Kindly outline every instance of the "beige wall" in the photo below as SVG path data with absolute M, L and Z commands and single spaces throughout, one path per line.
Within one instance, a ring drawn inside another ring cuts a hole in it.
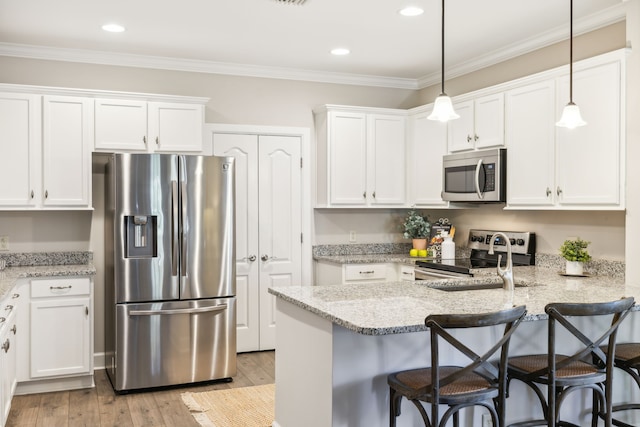
M 206 122 L 214 123 L 307 127 L 313 132 L 312 108 L 326 103 L 379 107 L 408 108 L 432 102 L 438 90 L 434 87 L 418 91 L 255 78 L 62 62 L 0 57 L 0 83 L 7 83 L 170 94 L 211 98 L 206 108 Z M 598 257 L 623 260 L 625 256 L 625 213 L 502 211 L 488 206 L 477 209 L 427 212 L 432 219 L 447 216 L 458 225 L 462 239 L 469 227 L 479 227 L 536 231 L 539 237 L 539 251 L 554 253 L 566 236 L 579 236 L 592 241 L 593 254 Z M 98 271 L 95 283 L 96 295 L 96 353 L 103 350 L 103 325 L 102 306 L 104 283 L 101 272 L 103 267 L 102 192 L 103 174 L 99 167 L 94 172 L 94 212 L 0 212 L 0 235 L 10 235 L 12 251 L 92 250 Z M 357 231 L 358 242 L 387 242 L 402 241 L 398 225 L 405 211 L 325 210 L 314 211 L 315 244 L 347 243 L 349 230 Z M 454 79 L 447 83 L 448 92 L 453 95 L 484 87 L 564 64 L 567 59 L 565 44 L 559 44 L 481 71 Z M 577 39 L 576 58 L 586 57 L 622 47 L 625 43 L 624 24 L 617 24 Z

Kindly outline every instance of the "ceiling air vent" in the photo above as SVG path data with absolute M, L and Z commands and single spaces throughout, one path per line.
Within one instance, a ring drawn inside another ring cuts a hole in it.
M 306 0 L 274 0 L 278 3 L 287 4 L 293 4 L 300 5 L 304 4 Z

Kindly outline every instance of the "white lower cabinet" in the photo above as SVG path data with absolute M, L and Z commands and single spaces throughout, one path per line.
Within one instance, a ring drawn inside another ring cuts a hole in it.
M 16 386 L 16 363 L 17 359 L 16 355 L 17 351 L 16 340 L 17 329 L 16 322 L 16 315 L 17 307 L 14 301 L 13 295 L 4 299 L 0 306 L 0 406 L 0 425 L 5 425 L 6 420 L 10 411 L 12 398 L 15 392 Z
M 316 276 L 315 285 L 322 285 L 349 284 L 357 284 L 396 281 L 398 280 L 398 269 L 396 264 L 392 263 L 349 264 L 341 264 L 319 261 L 316 264 Z
M 18 321 L 21 330 L 25 331 L 18 342 L 20 357 L 17 365 L 18 387 L 18 394 L 22 394 L 93 386 L 93 299 L 91 279 L 86 277 L 74 277 L 72 278 L 42 278 L 25 281 L 18 285 L 18 292 L 22 295 Z

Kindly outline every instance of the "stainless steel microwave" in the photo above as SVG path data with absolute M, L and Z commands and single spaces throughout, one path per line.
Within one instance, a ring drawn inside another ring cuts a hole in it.
M 501 203 L 506 202 L 506 149 L 492 149 L 446 155 L 443 158 L 443 182 L 442 199 L 451 202 Z

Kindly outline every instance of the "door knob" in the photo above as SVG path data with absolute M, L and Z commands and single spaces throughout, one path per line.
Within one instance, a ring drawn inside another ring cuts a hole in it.
M 249 261 L 254 262 L 256 259 L 256 255 L 251 255 L 248 259 Z
M 262 261 L 267 261 L 269 260 L 269 256 L 265 254 L 266 255 L 262 255 L 261 258 Z

